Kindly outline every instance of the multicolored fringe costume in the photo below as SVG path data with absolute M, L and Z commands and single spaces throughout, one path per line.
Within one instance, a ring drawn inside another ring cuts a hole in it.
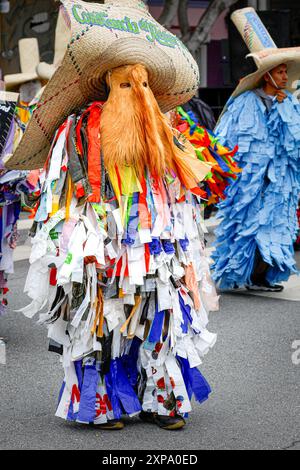
M 233 157 L 237 151 L 236 145 L 231 151 L 219 143 L 218 137 L 200 125 L 196 117 L 192 111 L 185 112 L 182 107 L 177 107 L 176 128 L 194 147 L 196 153 L 199 160 L 212 164 L 211 172 L 205 179 L 203 188 L 206 193 L 205 197 L 208 205 L 217 203 L 221 200 L 225 199 L 225 191 L 227 187 L 232 181 L 236 179 L 240 170 Z
M 8 171 L 4 169 L 3 159 L 5 155 L 12 153 L 18 144 L 24 132 L 32 113 L 32 108 L 28 107 L 24 103 L 19 105 L 16 109 L 15 115 L 10 127 L 9 133 L 5 147 L 0 158 L 0 315 L 5 313 L 7 303 L 6 296 L 8 289 L 7 281 L 8 275 L 14 273 L 13 258 L 13 251 L 16 246 L 17 240 L 17 223 L 20 214 L 22 203 L 25 201 L 24 196 L 35 189 L 32 183 L 33 179 L 29 177 L 28 172 L 24 171 Z
M 207 399 L 211 389 L 198 369 L 204 356 L 215 343 L 216 336 L 207 330 L 208 310 L 218 310 L 218 299 L 210 276 L 208 260 L 205 256 L 201 223 L 201 200 L 198 194 L 199 187 L 189 190 L 184 188 L 178 175 L 166 173 L 164 178 L 154 178 L 147 172 L 139 179 L 132 167 L 122 167 L 108 172 L 104 166 L 99 129 L 103 103 L 96 102 L 77 115 L 71 115 L 56 133 L 42 179 L 44 184 L 35 220 L 36 234 L 32 241 L 31 265 L 24 290 L 33 301 L 22 313 L 31 318 L 48 304 L 48 313 L 40 315 L 39 323 L 47 324 L 51 350 L 60 353 L 65 375 L 56 415 L 67 420 L 88 423 L 102 424 L 126 414 L 131 417 L 143 410 L 166 416 L 185 415 L 190 411 L 192 394 L 200 402 Z
M 227 110 L 220 121 L 216 131 L 223 144 L 230 146 L 238 145 L 239 149 L 235 157 L 243 173 L 227 189 L 226 198 L 219 206 L 220 225 L 217 231 L 216 250 L 213 255 L 214 263 L 214 279 L 220 283 L 220 287 L 226 289 L 250 284 L 256 256 L 258 250 L 263 260 L 270 265 L 266 279 L 271 285 L 287 280 L 291 273 L 297 273 L 293 244 L 297 236 L 298 223 L 296 213 L 300 187 L 300 104 L 290 93 L 283 103 L 279 103 L 275 100 L 269 112 L 258 95 L 251 90 L 228 102 Z

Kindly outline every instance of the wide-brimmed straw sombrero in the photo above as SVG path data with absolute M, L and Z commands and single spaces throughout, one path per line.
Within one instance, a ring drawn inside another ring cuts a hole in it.
M 244 40 L 251 53 L 246 57 L 252 57 L 256 63 L 257 71 L 243 78 L 235 90 L 232 96 L 236 97 L 246 91 L 259 87 L 265 74 L 274 68 L 284 63 L 288 65 L 288 70 L 289 80 L 287 89 L 294 92 L 297 87 L 297 82 L 300 78 L 300 47 L 286 48 L 278 48 L 264 25 L 254 9 L 250 7 L 235 11 L 232 15 L 231 18 Z
M 19 40 L 18 44 L 21 73 L 13 74 L 9 74 L 4 76 L 5 88 L 8 91 L 16 90 L 23 84 L 30 81 L 36 80 L 40 78 L 36 70 L 37 67 L 40 62 L 39 47 L 37 38 L 24 38 Z
M 63 4 L 69 17 L 71 26 L 71 39 L 61 65 L 47 85 L 20 144 L 15 153 L 6 163 L 7 168 L 24 169 L 33 169 L 42 167 L 47 157 L 55 129 L 73 112 L 93 100 L 106 99 L 105 76 L 108 70 L 119 66 L 140 63 L 147 68 L 149 75 L 149 83 L 162 111 L 166 112 L 178 105 L 186 102 L 196 94 L 199 84 L 199 69 L 193 57 L 179 39 L 164 28 L 151 16 L 145 4 L 139 0 L 106 0 L 104 5 L 75 0 L 65 0 Z

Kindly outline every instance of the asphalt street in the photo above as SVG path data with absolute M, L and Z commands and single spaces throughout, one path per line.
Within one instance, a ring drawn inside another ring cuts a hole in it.
M 10 278 L 9 312 L 7 316 L 0 318 L 0 333 L 7 341 L 7 366 L 0 365 L 0 449 L 67 449 L 124 450 L 133 449 L 156 450 L 243 449 L 300 449 L 300 365 L 293 364 L 292 357 L 293 352 L 292 345 L 295 340 L 300 340 L 300 326 L 299 303 L 237 294 L 222 294 L 220 312 L 211 314 L 210 330 L 219 334 L 215 348 L 206 357 L 201 370 L 212 386 L 213 393 L 208 401 L 201 405 L 195 403 L 186 428 L 177 432 L 162 431 L 154 425 L 141 423 L 138 418 L 128 419 L 126 428 L 119 432 L 101 431 L 91 427 L 68 423 L 54 417 L 58 394 L 63 376 L 58 356 L 47 351 L 46 330 L 34 321 L 25 318 L 22 314 L 13 312 L 28 303 L 28 298 L 22 293 L 28 266 L 28 261 L 16 262 L 15 274 Z

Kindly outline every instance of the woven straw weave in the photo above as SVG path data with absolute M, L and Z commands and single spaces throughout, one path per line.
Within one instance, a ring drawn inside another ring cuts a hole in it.
M 163 112 L 166 112 L 178 105 L 185 103 L 196 94 L 199 84 L 199 69 L 191 54 L 179 40 L 155 21 L 140 0 L 108 0 L 104 5 L 68 0 L 63 3 L 70 18 L 72 37 L 61 65 L 48 84 L 21 142 L 15 153 L 7 162 L 7 168 L 26 169 L 35 169 L 43 166 L 49 151 L 54 132 L 66 117 L 91 101 L 106 98 L 104 80 L 107 71 L 118 66 L 139 63 L 144 64 L 149 73 L 149 83 Z M 96 24 L 92 24 L 97 15 L 107 15 L 106 19 L 130 21 L 131 27 L 147 23 L 157 33 L 154 42 L 150 31 L 144 31 L 140 27 L 134 32 Z M 90 24 L 84 24 L 77 21 L 73 8 L 81 21 L 86 21 Z M 165 41 L 166 37 L 168 45 L 163 45 L 158 41 Z

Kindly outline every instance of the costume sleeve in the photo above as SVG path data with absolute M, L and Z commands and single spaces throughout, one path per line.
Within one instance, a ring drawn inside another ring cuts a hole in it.
M 220 140 L 221 144 L 232 149 L 237 145 L 239 147 L 236 160 L 240 161 L 243 154 L 248 153 L 253 142 L 260 143 L 266 142 L 267 138 L 266 118 L 265 114 L 266 110 L 263 104 L 253 92 L 249 91 L 244 93 L 238 97 L 228 101 L 227 108 L 215 130 L 216 135 Z
M 276 103 L 272 108 L 269 118 L 269 127 L 270 133 L 280 146 L 284 148 L 290 157 L 300 161 L 299 148 L 300 150 L 300 105 L 297 99 L 289 93 L 287 99 L 285 99 L 283 103 Z

